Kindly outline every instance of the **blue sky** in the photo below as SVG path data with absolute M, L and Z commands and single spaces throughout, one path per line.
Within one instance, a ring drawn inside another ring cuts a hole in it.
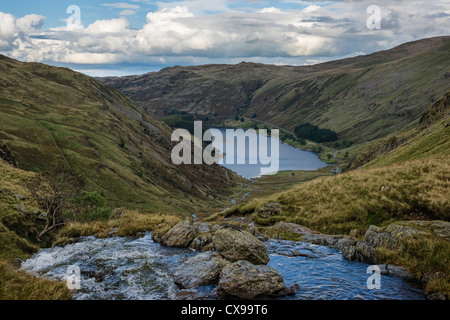
M 94 76 L 140 74 L 175 65 L 194 65 L 212 63 L 238 63 L 242 61 L 249 61 L 273 64 L 305 65 L 368 53 L 391 48 L 402 43 L 422 38 L 450 34 L 450 1 L 393 0 L 389 1 L 355 1 L 349 0 L 327 1 L 313 0 L 309 1 L 297 0 L 268 1 L 250 0 L 184 0 L 162 1 L 140 0 L 118 1 L 98 0 L 94 1 L 80 0 L 39 1 L 17 0 L 0 3 L 0 53 L 24 61 L 34 61 L 68 67 Z M 73 4 L 80 8 L 81 25 L 69 27 L 66 22 L 70 15 L 66 9 Z M 368 28 L 368 19 L 380 18 L 380 29 Z M 368 12 L 370 5 L 376 5 L 380 12 Z

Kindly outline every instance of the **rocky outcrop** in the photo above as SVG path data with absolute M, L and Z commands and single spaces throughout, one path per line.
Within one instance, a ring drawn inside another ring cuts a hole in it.
M 193 226 L 195 230 L 197 235 L 190 245 L 190 248 L 196 251 L 208 251 L 213 249 L 212 242 L 213 232 L 217 230 L 220 226 L 209 223 L 194 222 Z
M 187 219 L 180 222 L 176 225 L 164 235 L 161 239 L 161 241 L 164 245 L 174 247 L 188 247 L 197 236 L 196 231 L 194 227 L 188 219 Z
M 384 228 L 380 228 L 375 226 L 370 226 L 365 235 L 364 240 L 369 245 L 375 248 L 380 247 L 391 249 L 398 249 L 403 241 L 407 239 L 416 238 L 420 236 L 427 236 L 428 233 L 417 229 L 407 225 L 397 224 L 392 224 Z
M 405 279 L 410 280 L 411 280 L 415 279 L 413 275 L 405 268 L 398 266 L 390 264 L 388 265 L 383 264 L 378 266 L 380 269 L 382 275 L 386 275 Z
M 377 254 L 375 249 L 363 241 L 357 241 L 356 239 L 348 238 L 342 238 L 335 243 L 334 247 L 341 251 L 343 257 L 350 261 L 354 261 L 365 262 L 371 264 L 377 264 Z
M 225 266 L 230 263 L 221 257 L 218 253 L 212 252 L 206 252 L 204 253 L 200 253 L 189 259 L 180 266 L 174 276 L 175 283 L 181 288 L 186 289 L 207 285 L 218 284 L 220 273 Z
M 237 262 L 227 265 L 222 271 L 217 291 L 219 296 L 224 296 L 228 295 L 245 299 L 253 299 L 257 297 L 288 293 L 286 286 L 282 277 L 276 269 L 263 265 L 254 265 L 247 261 L 237 261 Z
M 294 239 L 296 240 L 302 238 L 306 235 L 316 234 L 318 235 L 319 233 L 308 228 L 297 224 L 284 222 L 285 221 L 281 221 L 276 224 L 267 228 L 264 233 L 264 235 L 270 238 L 279 239 L 290 239 L 288 240 Z
M 5 144 L 1 141 L 0 142 L 0 159 L 2 159 L 8 163 L 13 166 L 16 166 L 16 162 L 14 157 L 10 151 Z
M 262 218 L 270 218 L 268 217 L 279 215 L 281 211 L 281 204 L 279 203 L 275 203 L 271 202 L 273 203 L 268 203 L 258 210 L 258 215 Z
M 233 262 L 241 260 L 246 260 L 257 265 L 266 265 L 269 261 L 267 249 L 264 243 L 248 232 L 246 231 L 229 228 L 222 228 L 217 230 L 213 238 L 213 244 L 215 249 L 225 258 Z

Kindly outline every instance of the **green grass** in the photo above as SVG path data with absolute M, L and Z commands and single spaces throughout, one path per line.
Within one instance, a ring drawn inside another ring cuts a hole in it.
M 0 116 L 2 120 L 0 127 L 0 140 L 8 146 L 21 168 L 40 172 L 64 163 L 86 178 L 89 188 L 100 192 L 111 205 L 143 210 L 177 212 L 189 215 L 193 212 L 223 206 L 231 194 L 231 189 L 241 183 L 239 178 L 222 167 L 180 166 L 173 165 L 170 158 L 172 146 L 170 128 L 142 111 L 137 105 L 118 91 L 103 85 L 95 79 L 63 68 L 57 68 L 39 64 L 29 64 L 2 57 L 0 61 L 0 73 L 3 83 L 0 89 Z M 203 179 L 206 175 L 212 179 Z
M 280 221 L 296 223 L 325 233 L 336 234 L 348 234 L 349 230 L 357 229 L 363 232 L 372 224 L 379 225 L 384 225 L 394 221 L 416 218 L 449 220 L 450 204 L 448 197 L 450 170 L 450 162 L 448 157 L 434 157 L 425 159 L 415 160 L 380 168 L 353 171 L 341 175 L 329 177 L 322 177 L 301 184 L 288 191 L 279 193 L 268 197 L 255 198 L 248 202 L 240 204 L 230 209 L 221 215 L 250 215 L 255 222 L 264 226 L 272 225 Z M 280 215 L 265 219 L 258 216 L 255 212 L 267 202 L 278 202 L 282 204 L 282 211 Z

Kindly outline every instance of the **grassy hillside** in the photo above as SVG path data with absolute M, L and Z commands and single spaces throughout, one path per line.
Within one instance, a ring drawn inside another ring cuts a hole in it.
M 270 226 L 280 221 L 296 223 L 329 234 L 348 234 L 353 230 L 357 230 L 359 235 L 364 234 L 370 225 L 385 226 L 395 222 L 406 224 L 412 220 L 439 220 L 450 221 L 450 127 L 449 123 L 450 99 L 450 90 L 427 109 L 416 128 L 399 135 L 393 135 L 370 144 L 356 158 L 350 171 L 340 175 L 322 177 L 299 184 L 289 190 L 272 195 L 266 195 L 254 193 L 252 197 L 225 212 L 209 218 L 211 220 L 220 220 L 225 217 L 246 215 L 261 226 Z M 432 281 L 428 282 L 425 289 L 427 294 L 438 292 L 450 297 L 450 279 L 448 267 L 448 260 L 450 256 L 450 244 L 448 240 L 424 230 L 428 236 L 409 240 L 398 249 L 377 249 L 379 263 L 397 264 L 408 268 L 419 280 L 425 275 L 432 275 Z M 258 215 L 258 210 L 269 202 L 281 203 L 282 209 L 279 215 L 263 218 Z
M 70 220 L 63 229 L 47 234 L 38 241 L 36 236 L 46 223 L 42 208 L 27 186 L 38 177 L 36 173 L 19 169 L 0 158 L 0 300 L 52 300 L 71 299 L 72 296 L 65 283 L 35 277 L 17 269 L 20 265 L 20 261 L 27 259 L 41 248 L 48 247 L 54 244 L 63 244 L 75 237 L 90 235 L 96 235 L 104 237 L 114 234 L 120 236 L 136 236 L 139 232 L 151 230 L 155 233 L 167 231 L 179 221 L 179 217 L 168 214 L 145 214 L 127 210 L 107 221 L 91 221 L 87 223 L 82 223 Z
M 298 125 L 308 123 L 337 131 L 340 141 L 347 140 L 361 143 L 396 133 L 407 131 L 417 126 L 420 117 L 429 105 L 445 93 L 450 75 L 450 37 L 437 37 L 408 43 L 392 49 L 374 54 L 310 66 L 299 67 L 266 65 L 250 63 L 243 63 L 236 65 L 212 65 L 189 67 L 175 67 L 144 75 L 115 78 L 102 78 L 101 81 L 119 89 L 149 112 L 161 117 L 180 112 L 187 112 L 199 118 L 207 118 L 214 123 L 236 118 L 254 119 L 278 126 L 293 132 Z
M 357 156 L 352 165 L 352 170 L 364 165 L 367 167 L 381 167 L 407 160 L 420 159 L 437 155 L 446 156 L 450 156 L 450 89 L 446 94 L 429 107 L 420 120 L 419 127 L 399 135 L 394 135 L 371 144 Z
M 93 78 L 62 68 L 57 68 L 35 63 L 22 63 L 0 55 L 0 139 L 11 152 L 20 168 L 40 172 L 62 164 L 83 176 L 88 182 L 88 189 L 96 190 L 103 195 L 111 206 L 123 206 L 150 211 L 162 210 L 192 214 L 197 209 L 219 206 L 228 201 L 228 196 L 238 180 L 233 173 L 219 166 L 174 166 L 169 158 L 174 144 L 170 141 L 171 129 L 144 112 L 133 102 L 118 91 L 102 84 Z

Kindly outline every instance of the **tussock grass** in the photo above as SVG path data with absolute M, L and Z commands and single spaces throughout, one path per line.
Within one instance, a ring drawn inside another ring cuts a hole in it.
M 450 299 L 450 277 L 449 273 L 450 257 L 450 243 L 444 240 L 435 238 L 427 239 L 423 238 L 421 239 L 407 240 L 400 250 L 392 250 L 381 248 L 377 248 L 378 258 L 381 263 L 401 265 L 414 274 L 418 280 L 426 276 L 430 277 L 430 281 L 426 282 L 425 291 L 427 295 L 437 292 L 444 294 Z
M 0 300 L 70 300 L 72 296 L 70 291 L 67 287 L 65 283 L 52 281 L 47 279 L 37 278 L 22 271 L 17 271 L 10 265 L 4 261 L 0 260 Z
M 123 214 L 118 217 L 107 221 L 83 222 L 72 222 L 68 224 L 59 231 L 56 237 L 55 244 L 60 245 L 75 241 L 77 238 L 87 236 L 96 236 L 100 238 L 105 238 L 111 236 L 118 236 L 122 237 L 131 236 L 137 236 L 140 232 L 152 231 L 155 235 L 160 235 L 164 234 L 180 221 L 179 217 L 174 215 L 161 213 L 153 214 L 146 214 L 131 210 L 125 210 Z
M 445 156 L 404 162 L 380 168 L 358 170 L 331 177 L 322 177 L 302 184 L 288 191 L 242 204 L 215 216 L 250 215 L 256 223 L 267 226 L 282 221 L 297 223 L 322 232 L 333 234 L 346 234 L 353 229 L 364 231 L 371 225 L 385 225 L 393 221 L 415 219 L 436 219 L 449 220 L 450 204 L 449 195 L 450 167 L 450 159 Z M 280 215 L 265 219 L 258 216 L 257 210 L 267 202 L 278 202 L 282 204 L 282 211 Z

